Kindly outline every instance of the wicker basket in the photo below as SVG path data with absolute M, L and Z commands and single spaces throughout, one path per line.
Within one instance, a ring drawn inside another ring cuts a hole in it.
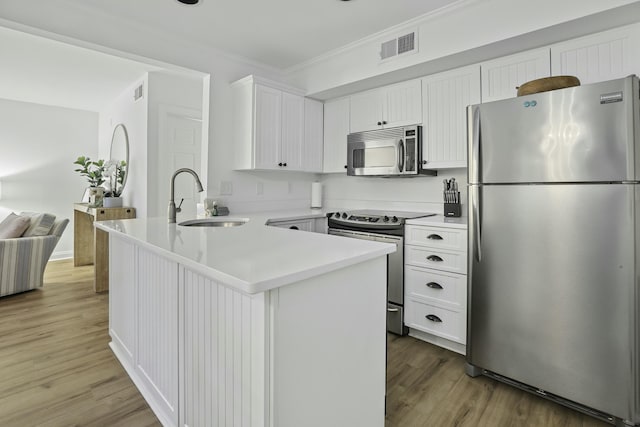
M 580 82 L 578 78 L 574 76 L 556 76 L 552 77 L 542 78 L 527 82 L 517 88 L 517 96 L 522 96 L 527 95 L 575 86 L 579 86 Z

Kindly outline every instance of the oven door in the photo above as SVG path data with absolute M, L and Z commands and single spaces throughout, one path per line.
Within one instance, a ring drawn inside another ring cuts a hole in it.
M 406 331 L 403 320 L 404 284 L 403 236 L 394 236 L 329 228 L 328 234 L 387 243 L 391 243 L 396 245 L 396 252 L 387 255 L 387 330 L 400 335 L 404 335 Z
M 416 174 L 415 167 L 409 167 L 410 171 L 406 171 L 406 150 L 405 143 L 403 138 L 391 138 L 380 140 L 370 140 L 354 142 L 348 142 L 347 159 L 347 175 L 354 176 L 388 176 L 408 174 Z

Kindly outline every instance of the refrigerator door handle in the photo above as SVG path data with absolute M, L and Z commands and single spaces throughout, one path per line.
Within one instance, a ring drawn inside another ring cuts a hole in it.
M 481 262 L 481 228 L 480 205 L 480 191 L 479 186 L 475 185 L 470 186 L 472 215 L 471 228 L 471 236 L 473 240 L 473 249 L 475 258 L 477 262 Z
M 468 137 L 469 145 L 468 149 L 470 154 L 469 163 L 469 183 L 479 183 L 480 175 L 479 168 L 480 146 L 481 142 L 480 127 L 480 111 L 479 106 L 469 106 L 467 109 L 469 127 L 468 128 Z

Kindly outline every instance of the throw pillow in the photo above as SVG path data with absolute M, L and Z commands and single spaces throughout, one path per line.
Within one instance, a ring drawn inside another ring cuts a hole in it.
M 56 218 L 54 215 L 46 213 L 22 212 L 20 214 L 21 216 L 30 218 L 30 225 L 27 229 L 22 236 L 23 237 L 44 236 L 49 234 L 54 224 Z
M 30 218 L 17 215 L 14 213 L 10 213 L 0 224 L 0 239 L 8 239 L 20 237 L 29 226 L 31 221 Z

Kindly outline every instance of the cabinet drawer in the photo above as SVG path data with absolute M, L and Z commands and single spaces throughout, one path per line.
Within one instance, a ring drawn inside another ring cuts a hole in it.
M 411 300 L 406 304 L 406 318 L 405 322 L 407 326 L 463 344 L 466 344 L 466 311 L 457 312 Z
M 408 225 L 405 230 L 405 244 L 416 245 L 439 249 L 462 250 L 466 250 L 467 242 L 467 230 L 463 229 L 444 228 L 440 227 L 420 226 Z
M 433 250 L 435 249 L 405 245 L 405 264 L 410 264 L 416 266 L 429 268 L 463 274 L 467 273 L 467 266 L 466 251 Z
M 407 299 L 416 298 L 420 298 L 432 303 L 440 305 L 455 310 L 462 310 L 466 309 L 467 281 L 467 276 L 459 274 L 445 272 L 408 265 L 405 267 L 405 288 L 407 295 Z

